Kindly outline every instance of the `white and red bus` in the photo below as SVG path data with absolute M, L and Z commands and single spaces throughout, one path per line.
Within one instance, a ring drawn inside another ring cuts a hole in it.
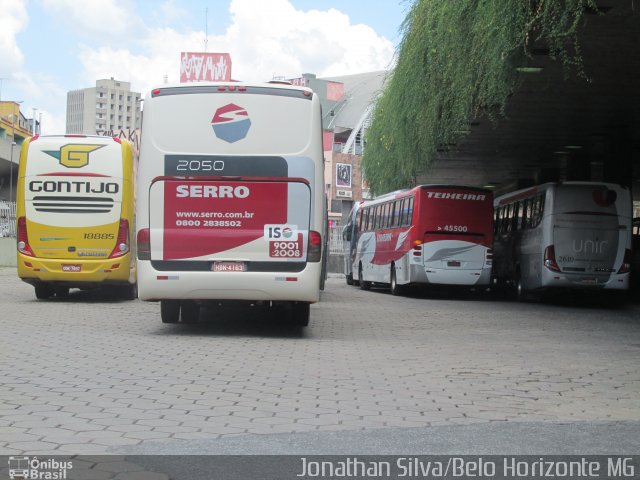
M 358 283 L 362 289 L 368 289 L 372 283 L 389 284 L 392 294 L 398 294 L 405 285 L 427 285 L 431 284 L 469 286 L 489 285 L 491 277 L 493 229 L 493 196 L 490 190 L 464 186 L 442 185 L 422 185 L 409 190 L 394 192 L 359 205 L 355 224 L 350 233 L 345 232 L 345 239 L 355 246 L 355 251 L 350 252 L 352 278 L 347 277 L 347 282 Z
M 320 99 L 308 88 L 279 84 L 253 84 L 225 82 L 164 85 L 151 91 L 145 98 L 138 174 L 137 229 L 139 268 L 139 299 L 161 302 L 161 321 L 168 323 L 197 321 L 202 304 L 209 302 L 239 301 L 284 306 L 293 321 L 300 325 L 308 325 L 311 303 L 318 302 L 322 272 L 322 235 L 326 227 Z

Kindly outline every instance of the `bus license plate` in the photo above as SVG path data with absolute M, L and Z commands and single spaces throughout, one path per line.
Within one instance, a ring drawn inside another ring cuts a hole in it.
M 246 271 L 246 264 L 243 262 L 214 262 L 212 270 L 215 272 L 242 272 Z
M 459 261 L 448 261 L 447 264 L 448 267 L 459 267 L 461 266 L 461 262 Z
M 65 272 L 81 272 L 81 265 L 79 264 L 62 264 L 62 271 Z

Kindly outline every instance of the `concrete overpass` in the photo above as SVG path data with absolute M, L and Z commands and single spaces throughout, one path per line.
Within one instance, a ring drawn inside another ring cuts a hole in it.
M 605 180 L 634 186 L 634 199 L 640 202 L 640 6 L 630 0 L 601 0 L 599 4 L 601 11 L 585 14 L 585 25 L 579 35 L 587 80 L 573 76 L 566 79 L 561 61 L 552 61 L 544 48 L 537 49 L 528 64 L 529 68 L 520 73 L 523 81 L 522 87 L 508 100 L 506 117 L 495 123 L 486 118 L 477 119 L 469 125 L 469 132 L 455 145 L 443 146 L 430 170 L 418 180 L 422 183 L 463 183 L 482 186 L 491 185 L 499 194 L 519 187 L 551 180 Z

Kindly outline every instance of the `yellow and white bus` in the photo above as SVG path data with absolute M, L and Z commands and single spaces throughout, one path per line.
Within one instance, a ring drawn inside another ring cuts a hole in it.
M 115 286 L 126 299 L 133 299 L 137 296 L 135 255 L 132 251 L 134 235 L 134 163 L 131 146 L 128 141 L 104 136 L 61 135 L 57 136 L 35 136 L 23 144 L 20 161 L 17 195 L 17 261 L 19 278 L 35 287 L 37 299 L 68 295 L 70 288 L 92 288 L 105 285 Z
M 229 82 L 167 85 L 152 90 L 145 98 L 138 177 L 137 232 L 139 296 L 142 300 L 161 301 L 161 321 L 168 323 L 197 321 L 201 305 L 211 302 L 239 301 L 281 307 L 293 323 L 304 326 L 309 322 L 310 304 L 318 301 L 322 275 L 323 247 L 322 235 L 326 227 L 321 116 L 319 97 L 308 88 L 279 84 L 250 84 Z

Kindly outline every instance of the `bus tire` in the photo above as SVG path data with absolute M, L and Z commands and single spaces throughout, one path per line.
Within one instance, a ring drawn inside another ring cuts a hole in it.
M 182 323 L 191 324 L 197 323 L 199 319 L 200 309 L 200 305 L 193 301 L 186 300 L 181 302 L 180 311 L 180 317 Z
M 36 298 L 41 300 L 43 299 L 47 299 L 54 295 L 54 289 L 49 285 L 41 284 L 35 286 L 35 294 Z
M 59 298 L 68 298 L 69 296 L 69 287 L 54 287 L 54 292 L 56 297 Z
M 348 274 L 347 276 L 346 274 L 346 281 L 347 285 L 351 285 L 350 286 L 354 284 L 353 277 L 353 275 L 352 274 Z
M 161 319 L 163 323 L 176 323 L 179 321 L 180 313 L 180 302 L 177 300 L 161 300 L 160 304 L 161 310 Z
M 396 273 L 395 266 L 396 265 L 392 264 L 390 274 L 390 291 L 393 296 L 397 296 L 402 294 L 402 288 L 397 282 L 397 278 Z
M 135 300 L 137 297 L 137 284 L 129 284 L 122 287 L 121 288 L 121 295 L 123 299 L 128 300 Z
M 516 274 L 515 288 L 515 292 L 516 300 L 520 302 L 525 302 L 530 300 L 530 296 L 528 291 L 524 288 L 522 282 L 522 277 L 519 269 Z
M 310 304 L 303 302 L 293 302 L 291 306 L 291 319 L 293 324 L 299 326 L 308 326 L 310 317 Z
M 361 290 L 369 290 L 371 287 L 371 282 L 365 281 L 363 278 L 363 271 L 362 264 L 360 264 L 359 267 L 359 285 Z

